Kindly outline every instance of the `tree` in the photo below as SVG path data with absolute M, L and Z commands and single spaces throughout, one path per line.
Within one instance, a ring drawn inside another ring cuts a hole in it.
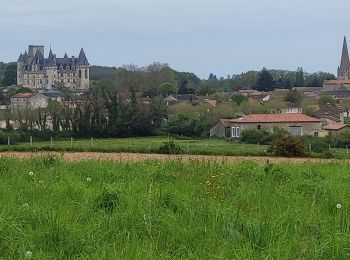
M 232 100 L 233 102 L 237 104 L 237 106 L 240 106 L 242 103 L 247 101 L 247 97 L 241 94 L 237 94 L 239 95 L 233 95 Z
M 197 93 L 200 95 L 204 95 L 202 96 L 213 94 L 217 91 L 211 86 L 209 85 L 203 85 L 198 89 Z
M 304 73 L 302 67 L 301 67 L 297 69 L 296 77 L 296 81 L 295 85 L 297 86 L 301 86 L 301 87 L 305 85 Z
M 4 73 L 4 76 L 1 83 L 3 84 L 1 85 L 8 86 L 13 85 L 17 83 L 17 67 L 16 63 L 9 63 L 6 67 L 6 69 Z
M 328 104 L 335 105 L 336 103 L 336 102 L 332 96 L 328 95 L 323 95 L 323 97 L 322 95 L 318 101 L 318 103 L 320 106 L 324 106 Z
M 163 96 L 167 96 L 171 94 L 175 94 L 177 93 L 177 89 L 175 85 L 170 82 L 165 82 L 160 85 L 159 90 L 158 90 L 161 95 Z
M 268 91 L 273 90 L 273 78 L 269 71 L 265 68 L 263 68 L 259 75 L 259 77 L 257 80 L 256 85 L 256 89 L 260 91 Z
M 296 105 L 300 105 L 302 100 L 302 95 L 295 89 L 290 89 L 285 98 L 285 102 L 286 101 L 290 102 Z

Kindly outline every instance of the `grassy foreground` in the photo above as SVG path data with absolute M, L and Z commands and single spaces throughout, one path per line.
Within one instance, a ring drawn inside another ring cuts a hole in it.
M 20 160 L 0 158 L 0 259 L 20 259 L 24 258 L 43 259 L 165 259 L 169 258 L 212 259 L 343 259 L 350 257 L 350 220 L 349 209 L 350 185 L 349 164 L 341 163 L 289 165 L 273 164 L 258 165 L 252 162 L 236 164 L 193 162 L 189 164 L 177 161 L 163 162 L 152 161 L 126 164 L 114 162 L 89 162 L 69 163 L 52 156 L 28 160 Z

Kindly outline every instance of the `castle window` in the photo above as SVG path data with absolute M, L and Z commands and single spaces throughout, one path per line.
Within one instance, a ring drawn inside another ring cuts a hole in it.
M 82 74 L 80 69 L 79 71 L 79 77 L 80 79 L 82 75 L 80 74 Z
M 85 79 L 88 79 L 88 71 L 89 70 L 85 69 Z

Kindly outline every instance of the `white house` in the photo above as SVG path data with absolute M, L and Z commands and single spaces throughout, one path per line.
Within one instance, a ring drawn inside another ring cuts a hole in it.
M 38 93 L 19 93 L 11 97 L 11 108 L 12 110 L 25 109 L 31 109 L 46 108 L 48 105 L 48 98 L 42 94 Z

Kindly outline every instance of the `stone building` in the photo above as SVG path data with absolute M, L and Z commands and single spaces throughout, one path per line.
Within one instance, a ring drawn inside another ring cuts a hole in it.
M 320 132 L 322 132 L 322 127 L 321 120 L 317 118 L 308 116 L 304 114 L 296 113 L 289 114 L 252 114 L 241 118 L 228 120 L 220 120 L 210 131 L 211 136 L 215 136 L 224 138 L 234 140 L 240 139 L 242 131 L 252 129 L 261 130 L 273 133 L 275 128 L 279 128 L 285 130 L 294 136 L 301 136 L 306 135 L 319 136 Z
M 50 48 L 48 58 L 44 58 L 44 46 L 38 46 L 30 45 L 27 52 L 26 50 L 24 54 L 21 53 L 17 62 L 17 84 L 32 89 L 51 89 L 56 87 L 62 85 L 73 90 L 85 90 L 89 88 L 89 78 L 90 74 L 89 69 L 89 63 L 82 48 L 79 55 L 77 58 L 73 56 L 69 58 L 66 52 L 63 58 L 57 58 Z

